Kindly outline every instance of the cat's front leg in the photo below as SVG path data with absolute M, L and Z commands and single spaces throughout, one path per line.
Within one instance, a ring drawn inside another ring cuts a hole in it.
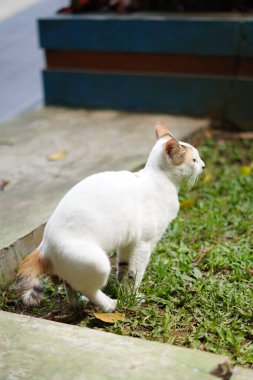
M 141 282 L 143 277 L 150 258 L 153 246 L 151 243 L 143 242 L 141 242 L 136 245 L 132 251 L 129 262 L 128 273 L 128 278 L 133 280 L 135 284 L 135 288 L 138 288 Z

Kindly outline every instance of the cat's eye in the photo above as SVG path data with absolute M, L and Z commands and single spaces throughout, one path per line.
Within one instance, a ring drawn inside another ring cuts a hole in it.
M 198 161 L 195 159 L 193 159 L 193 162 L 196 163 Z

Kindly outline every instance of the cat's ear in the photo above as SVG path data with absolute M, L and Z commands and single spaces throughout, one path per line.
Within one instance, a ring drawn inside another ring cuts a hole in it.
M 158 121 L 155 126 L 156 138 L 159 139 L 165 136 L 169 136 L 170 138 L 174 138 L 174 137 L 164 124 L 159 121 Z
M 168 140 L 165 145 L 165 152 L 169 157 L 174 165 L 179 165 L 183 163 L 185 158 L 186 150 L 186 149 L 184 146 L 180 145 L 179 141 L 174 138 L 171 138 L 173 139 Z

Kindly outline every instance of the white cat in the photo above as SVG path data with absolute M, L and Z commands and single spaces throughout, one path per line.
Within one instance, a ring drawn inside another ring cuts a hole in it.
M 126 171 L 99 173 L 86 178 L 71 189 L 62 199 L 46 225 L 42 242 L 36 250 L 26 257 L 19 270 L 17 277 L 18 290 L 24 303 L 28 305 L 35 305 L 39 303 L 41 294 L 39 276 L 43 273 L 59 277 L 67 283 L 70 300 L 74 300 L 71 288 L 82 293 L 92 302 L 106 312 L 113 311 L 116 307 L 116 300 L 111 299 L 101 290 L 107 282 L 111 269 L 108 253 L 117 251 L 118 257 L 118 273 L 120 281 L 126 276 L 132 277 L 137 288 L 141 282 L 153 248 L 161 238 L 168 225 L 177 215 L 179 209 L 178 194 L 180 182 L 187 177 L 189 186 L 193 184 L 205 165 L 195 148 L 174 138 L 163 124 L 157 122 L 156 129 L 157 141 L 150 154 L 144 169 L 134 173 Z

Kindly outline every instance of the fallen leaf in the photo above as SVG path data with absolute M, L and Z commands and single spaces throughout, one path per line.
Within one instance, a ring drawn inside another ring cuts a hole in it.
M 180 209 L 183 209 L 192 207 L 195 202 L 195 199 L 193 198 L 185 200 L 181 202 L 180 203 Z
M 207 171 L 205 171 L 204 176 L 203 182 L 206 184 L 208 184 L 212 183 L 213 179 L 212 175 Z
M 204 136 L 207 138 L 211 138 L 213 135 L 211 130 L 210 129 L 206 129 L 204 132 Z
M 125 314 L 121 313 L 93 313 L 94 316 L 98 319 L 102 321 L 110 324 L 114 324 L 115 322 L 123 320 L 125 318 Z
M 252 276 L 253 274 L 253 269 L 250 269 L 249 272 Z
M 4 188 L 11 182 L 9 180 L 1 179 L 0 180 L 0 189 L 1 191 L 5 189 Z
M 48 160 L 51 161 L 56 161 L 64 159 L 67 154 L 67 150 L 64 149 L 64 150 L 59 151 L 49 156 L 48 155 Z
M 241 166 L 240 169 L 240 173 L 244 175 L 249 175 L 251 172 L 251 167 L 249 166 L 243 165 L 245 166 Z

